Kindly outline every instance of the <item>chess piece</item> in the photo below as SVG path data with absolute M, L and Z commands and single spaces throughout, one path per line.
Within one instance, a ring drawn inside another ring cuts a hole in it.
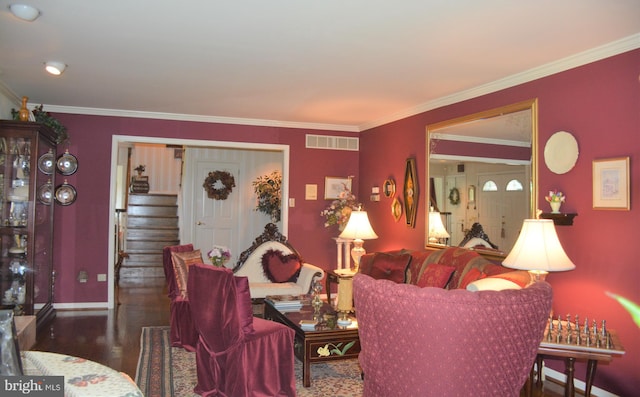
M 571 332 L 571 321 L 570 314 L 567 314 L 566 319 L 567 317 L 567 333 L 570 334 Z
M 589 334 L 589 328 L 588 317 L 585 317 L 584 326 L 583 325 L 583 330 L 585 334 Z
M 598 334 L 597 329 L 597 323 L 595 319 L 594 319 L 592 323 L 592 332 L 595 338 L 596 336 L 596 339 Z
M 602 320 L 601 330 L 601 334 L 603 337 L 607 337 L 606 322 L 606 320 Z
M 560 314 L 558 317 L 558 333 L 560 334 L 562 331 L 562 322 Z

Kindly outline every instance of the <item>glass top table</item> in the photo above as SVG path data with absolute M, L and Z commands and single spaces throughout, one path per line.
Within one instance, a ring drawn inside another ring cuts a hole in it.
M 355 316 L 351 315 L 351 325 L 343 326 L 337 324 L 337 312 L 326 302 L 317 310 L 306 300 L 300 308 L 276 309 L 269 300 L 265 300 L 264 318 L 284 324 L 295 331 L 294 351 L 296 356 L 303 364 L 303 385 L 308 388 L 311 382 L 310 365 L 317 362 L 357 358 L 360 351 L 360 343 L 358 333 L 358 324 Z

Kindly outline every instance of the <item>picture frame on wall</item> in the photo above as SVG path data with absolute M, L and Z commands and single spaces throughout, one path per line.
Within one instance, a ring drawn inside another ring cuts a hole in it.
M 351 191 L 352 189 L 352 178 L 346 177 L 325 177 L 325 187 L 324 196 L 325 200 L 334 200 L 339 198 L 340 193 L 347 189 Z
M 418 194 L 419 192 L 415 158 L 408 158 L 406 161 L 406 167 L 405 172 L 403 193 L 404 197 L 404 209 L 407 227 L 415 228 L 415 223 L 418 205 Z
M 608 210 L 630 210 L 630 186 L 629 163 L 629 157 L 614 158 L 593 160 L 593 209 Z

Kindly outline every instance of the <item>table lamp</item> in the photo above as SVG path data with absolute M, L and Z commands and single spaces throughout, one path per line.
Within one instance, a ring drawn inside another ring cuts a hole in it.
M 354 262 L 354 272 L 357 272 L 359 267 L 360 258 L 367 253 L 363 247 L 364 240 L 373 239 L 377 239 L 378 237 L 372 228 L 368 218 L 367 212 L 360 209 L 356 211 L 352 211 L 347 224 L 344 230 L 339 237 L 342 238 L 353 239 L 354 246 L 351 251 L 351 255 Z
M 505 267 L 523 270 L 528 270 L 535 282 L 543 281 L 549 272 L 573 270 L 576 266 L 569 258 L 563 249 L 558 238 L 553 221 L 550 219 L 525 219 L 518 238 L 513 248 L 508 255 L 502 262 Z
M 429 214 L 429 227 L 428 238 L 430 244 L 440 244 L 440 239 L 447 238 L 451 237 L 444 227 L 441 216 L 439 212 L 430 211 Z

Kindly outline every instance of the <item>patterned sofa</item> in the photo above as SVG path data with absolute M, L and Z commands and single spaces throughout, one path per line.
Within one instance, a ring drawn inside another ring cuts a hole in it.
M 237 263 L 233 269 L 235 276 L 248 276 L 251 299 L 261 299 L 269 295 L 297 295 L 310 293 L 314 279 L 323 279 L 324 271 L 320 268 L 306 262 L 289 243 L 286 238 L 278 230 L 275 224 L 269 223 L 262 234 L 256 238 L 251 247 L 246 250 L 241 254 Z
M 474 250 L 457 247 L 451 247 L 440 250 L 430 251 L 407 250 L 405 249 L 393 251 L 368 253 L 361 258 L 359 272 L 370 276 L 376 279 L 385 279 L 400 283 L 412 284 L 422 287 L 437 287 L 446 289 L 495 290 L 524 288 L 532 283 L 528 272 L 504 267 L 484 257 Z

